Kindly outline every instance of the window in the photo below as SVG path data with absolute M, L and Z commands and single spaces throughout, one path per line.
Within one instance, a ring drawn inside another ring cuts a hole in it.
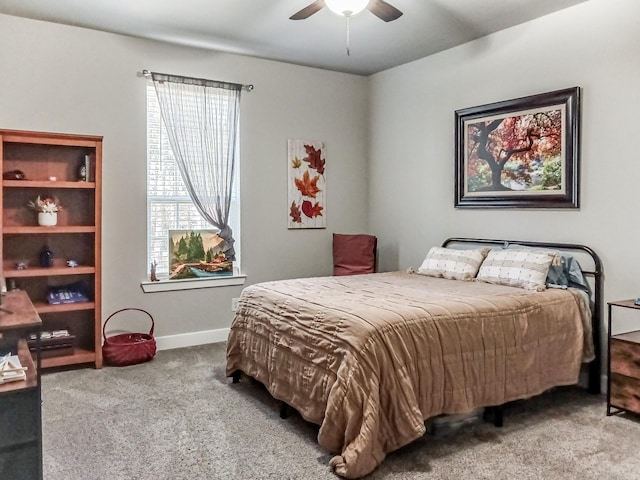
M 157 264 L 156 273 L 160 279 L 168 278 L 169 271 L 169 244 L 168 231 L 178 229 L 201 229 L 216 230 L 198 212 L 185 188 L 166 133 L 153 83 L 148 80 L 147 85 L 147 253 L 147 269 L 154 260 Z M 234 233 L 236 258 L 233 270 L 238 271 L 240 265 L 239 176 L 237 168 L 234 181 L 229 224 Z

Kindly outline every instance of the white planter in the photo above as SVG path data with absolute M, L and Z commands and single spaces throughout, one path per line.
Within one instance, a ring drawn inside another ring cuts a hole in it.
M 41 226 L 55 226 L 57 223 L 57 212 L 38 212 L 38 224 Z

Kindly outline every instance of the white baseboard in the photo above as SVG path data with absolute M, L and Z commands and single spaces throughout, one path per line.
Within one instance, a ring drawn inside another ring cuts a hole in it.
M 211 330 L 187 333 L 185 334 L 171 335 L 155 338 L 157 350 L 166 350 L 213 343 L 223 342 L 227 340 L 230 329 L 228 328 L 222 328 L 224 329 Z

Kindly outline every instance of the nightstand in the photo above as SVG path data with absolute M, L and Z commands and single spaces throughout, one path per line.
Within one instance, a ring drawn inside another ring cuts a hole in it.
M 611 335 L 612 319 L 612 311 L 613 307 L 632 309 L 640 311 L 640 307 L 631 300 L 608 302 L 608 378 L 607 401 L 607 415 L 625 411 L 640 414 L 640 329 L 616 335 Z

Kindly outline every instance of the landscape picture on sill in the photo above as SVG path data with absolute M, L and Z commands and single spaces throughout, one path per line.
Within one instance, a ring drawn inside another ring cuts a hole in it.
M 219 236 L 215 230 L 169 230 L 169 280 L 196 278 L 209 278 L 223 276 L 229 276 L 233 274 L 233 262 L 227 259 L 225 253 L 228 247 L 226 241 Z

